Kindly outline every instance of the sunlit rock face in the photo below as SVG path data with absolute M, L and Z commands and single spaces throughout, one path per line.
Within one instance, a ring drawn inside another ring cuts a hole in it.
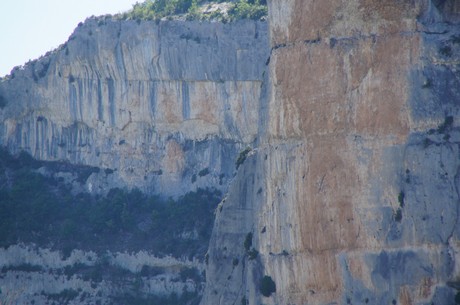
M 245 21 L 229 24 L 167 21 L 156 23 L 92 18 L 80 26 L 60 50 L 16 70 L 0 83 L 0 143 L 13 152 L 25 150 L 42 160 L 62 160 L 101 168 L 86 179 L 85 186 L 91 192 L 102 192 L 117 186 L 137 187 L 147 192 L 175 197 L 199 187 L 212 187 L 229 191 L 217 210 L 215 226 L 206 260 L 206 286 L 201 304 L 319 304 L 455 304 L 455 296 L 460 286 L 459 196 L 460 140 L 460 7 L 458 1 L 304 0 L 269 0 L 269 23 Z M 270 277 L 277 289 L 263 285 L 264 276 Z M 241 153 L 249 145 L 252 149 Z
M 169 197 L 178 198 L 187 193 L 206 188 L 217 197 L 227 190 L 236 172 L 235 163 L 241 151 L 254 144 L 259 137 L 260 108 L 266 108 L 263 81 L 268 78 L 267 60 L 270 52 L 267 22 L 244 20 L 230 23 L 183 21 L 123 21 L 108 17 L 89 18 L 78 26 L 67 42 L 55 51 L 12 71 L 11 75 L 0 80 L 0 145 L 21 156 L 2 170 L 2 197 L 14 187 L 15 168 L 21 170 L 20 160 L 30 160 L 20 151 L 26 151 L 38 160 L 61 162 L 42 162 L 30 171 L 45 176 L 45 181 L 54 181 L 55 193 L 59 193 L 59 183 L 69 192 L 67 200 L 58 204 L 78 204 L 77 197 L 102 198 L 114 188 L 128 189 L 137 188 L 145 193 L 166 198 L 163 203 L 168 207 Z M 208 238 L 199 239 L 209 235 L 210 228 L 201 226 L 205 232 L 182 228 L 184 220 L 173 218 L 169 234 L 175 238 L 164 248 L 140 240 L 135 248 L 128 248 L 130 236 L 141 233 L 146 241 L 158 239 L 158 232 L 149 229 L 155 221 L 154 210 L 138 219 L 131 233 L 126 228 L 116 231 L 121 240 L 104 240 L 118 249 L 103 249 L 104 245 L 85 243 L 82 250 L 75 241 L 63 250 L 59 240 L 46 243 L 47 237 L 33 231 L 28 242 L 1 240 L 9 246 L 0 248 L 0 304 L 151 304 L 197 304 L 203 294 L 205 282 L 205 266 L 203 249 L 207 248 Z M 124 204 L 132 206 L 141 203 L 124 198 Z M 190 248 L 178 254 L 180 246 L 187 242 Z M 12 239 L 11 232 L 3 232 L 2 236 Z M 13 219 L 4 208 L 0 213 Z M 201 195 L 200 202 L 207 201 L 206 195 Z M 111 218 L 105 225 L 114 225 Z M 78 222 L 80 228 L 86 225 Z
M 458 223 L 460 150 L 460 9 L 458 1 L 391 1 L 357 0 L 347 1 L 273 0 L 268 2 L 271 47 L 269 80 L 267 84 L 268 107 L 261 109 L 261 139 L 239 170 L 227 197 L 218 213 L 209 252 L 206 289 L 202 304 L 317 304 L 453 304 L 460 282 L 460 227 Z M 267 274 L 276 284 L 276 291 L 266 298 L 260 281 Z M 246 237 L 251 237 L 251 246 L 247 248 Z
M 108 169 L 88 178 L 87 187 L 90 192 L 104 192 L 109 187 L 137 187 L 144 191 L 174 197 L 198 188 L 213 187 L 225 189 L 234 171 L 234 163 L 239 151 L 255 140 L 258 132 L 259 106 L 262 82 L 269 52 L 267 22 L 242 21 L 229 24 L 204 22 L 152 21 L 121 21 L 103 17 L 90 19 L 78 27 L 66 43 L 56 51 L 13 71 L 11 75 L 0 81 L 0 93 L 4 106 L 0 111 L 0 144 L 6 146 L 13 152 L 24 150 L 41 160 L 61 160 Z

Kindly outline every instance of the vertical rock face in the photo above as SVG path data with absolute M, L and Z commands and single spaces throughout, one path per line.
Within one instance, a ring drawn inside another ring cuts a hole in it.
M 240 152 L 257 139 L 259 131 L 259 110 L 269 48 L 267 23 L 246 20 L 226 24 L 214 22 L 148 21 L 122 21 L 108 17 L 90 18 L 78 27 L 65 44 L 55 51 L 12 71 L 11 75 L 0 80 L 0 145 L 15 153 L 25 150 L 39 160 L 64 162 L 53 163 L 56 171 L 40 167 L 37 172 L 66 185 L 67 192 L 104 194 L 113 188 L 138 188 L 143 192 L 168 197 L 177 197 L 200 188 L 209 188 L 226 191 L 235 172 L 235 162 Z M 127 249 L 127 241 L 132 233 L 120 230 L 122 252 L 101 249 L 96 245 L 86 241 L 86 251 L 70 248 L 57 251 L 54 242 L 45 243 L 38 238 L 40 233 L 30 232 L 41 244 L 24 244 L 1 240 L 10 247 L 0 249 L 0 304 L 26 303 L 99 304 L 195 303 L 201 299 L 205 277 L 202 253 L 175 253 L 177 257 L 163 256 L 179 245 L 153 247 L 147 243 L 135 249 Z M 156 210 L 152 210 L 133 227 L 135 232 L 152 239 L 158 238 L 151 229 Z M 169 229 L 178 240 L 198 243 L 202 232 Z M 83 176 L 64 169 L 68 163 L 82 165 Z M 10 199 L 3 211 L 9 218 L 8 207 L 21 204 Z M 13 181 L 5 169 L 5 186 Z M 10 185 L 2 187 L 2 196 L 7 197 Z M 183 225 L 175 213 L 174 224 Z M 124 204 L 141 205 L 136 198 L 131 202 Z M 207 236 L 200 248 L 207 248 Z M 61 227 L 57 225 L 54 230 L 60 232 Z M 195 200 L 206 201 L 205 196 Z
M 246 20 L 226 24 L 214 22 L 148 21 L 122 21 L 108 17 L 91 18 L 79 25 L 68 41 L 57 50 L 20 68 L 15 68 L 9 76 L 0 80 L 0 145 L 15 153 L 25 150 L 37 159 L 91 166 L 83 167 L 84 175 L 56 168 L 56 173 L 41 166 L 38 172 L 69 185 L 69 192 L 104 193 L 115 187 L 137 188 L 147 193 L 176 197 L 199 188 L 227 189 L 235 171 L 235 161 L 240 151 L 256 141 L 259 133 L 260 109 L 263 105 L 262 86 L 270 50 L 267 23 Z M 204 280 L 202 254 L 181 253 L 180 257 L 164 256 L 170 250 L 143 244 L 141 249 L 127 249 L 127 239 L 120 243 L 126 252 L 104 251 L 90 242 L 85 251 L 71 248 L 57 251 L 53 242 L 40 244 L 14 244 L 0 250 L 0 304 L 16 302 L 42 304 L 57 302 L 73 304 L 196 303 L 202 296 Z M 135 226 L 148 239 L 154 216 L 153 210 Z M 202 232 L 177 230 L 178 239 L 195 240 Z
M 269 101 L 266 116 L 264 136 L 239 170 L 238 176 L 218 214 L 209 252 L 206 294 L 201 304 L 314 304 L 453 304 L 460 281 L 460 227 L 458 223 L 460 150 L 459 108 L 460 100 L 460 8 L 457 1 L 385 1 L 363 0 L 344 1 L 272 0 L 269 4 L 269 20 L 271 37 L 270 78 L 267 88 Z M 270 295 L 260 283 L 264 275 L 270 276 L 276 284 L 276 292 Z M 248 248 L 248 236 L 252 242 Z
M 254 141 L 257 135 L 258 107 L 265 62 L 268 57 L 267 25 L 263 22 L 245 21 L 230 24 L 164 21 L 158 23 L 152 22 L 119 21 L 103 17 L 90 19 L 76 29 L 67 43 L 51 54 L 13 70 L 11 75 L 0 82 L 0 96 L 4 107 L 0 111 L 0 143 L 14 152 L 25 150 L 41 160 L 62 160 L 109 169 L 110 177 L 103 177 L 107 172 L 89 178 L 87 186 L 90 191 L 102 192 L 109 187 L 122 186 L 137 187 L 144 191 L 176 196 L 199 187 L 225 187 L 234 169 L 234 160 L 241 148 Z

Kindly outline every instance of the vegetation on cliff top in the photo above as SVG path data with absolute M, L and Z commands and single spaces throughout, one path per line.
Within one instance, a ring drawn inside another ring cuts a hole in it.
M 216 0 L 212 1 L 200 0 L 148 0 L 142 3 L 136 3 L 130 11 L 119 15 L 119 19 L 130 20 L 157 20 L 163 18 L 172 18 L 175 16 L 183 15 L 187 20 L 213 20 L 225 22 L 243 19 L 263 20 L 267 15 L 267 0 L 240 0 L 234 1 Z

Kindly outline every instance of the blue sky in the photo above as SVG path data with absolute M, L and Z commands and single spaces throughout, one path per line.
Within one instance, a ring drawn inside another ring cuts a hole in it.
M 113 14 L 129 10 L 135 2 L 144 2 L 141 0 L 0 0 L 0 76 L 8 75 L 14 66 L 22 65 L 28 61 L 35 59 L 65 42 L 79 22 L 92 15 Z

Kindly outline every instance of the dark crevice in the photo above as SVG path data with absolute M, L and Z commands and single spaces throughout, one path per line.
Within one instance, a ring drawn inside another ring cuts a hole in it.
M 329 41 L 331 48 L 335 46 L 338 42 L 343 41 L 372 39 L 373 43 L 379 38 L 383 38 L 395 35 L 409 36 L 414 34 L 421 33 L 429 35 L 442 35 L 450 32 L 447 30 L 436 32 L 438 31 L 427 31 L 415 30 L 413 31 L 406 31 L 394 32 L 383 34 L 370 34 L 366 35 L 362 34 L 353 36 L 337 37 L 329 37 Z M 324 38 L 318 37 L 314 39 L 308 39 L 285 43 L 281 43 L 276 45 L 271 48 L 270 55 L 274 51 L 283 48 L 290 48 L 299 44 L 300 43 L 307 45 L 313 45 L 318 44 L 324 40 Z
M 309 40 L 304 40 L 303 42 L 306 44 L 317 44 L 321 42 L 321 38 L 319 36 L 318 38 Z
M 326 38 L 318 37 L 314 39 L 308 39 L 285 43 L 281 43 L 274 46 L 271 49 L 270 55 L 276 50 L 283 48 L 290 48 L 295 46 L 299 44 L 310 45 L 315 45 L 320 43 L 325 40 L 328 40 L 332 48 L 334 46 L 339 42 L 342 41 L 359 40 L 363 40 L 370 39 L 374 42 L 379 38 L 383 38 L 396 35 L 408 36 L 413 35 L 416 33 L 420 33 L 423 31 L 419 31 L 406 31 L 394 32 L 378 35 L 380 34 L 370 34 L 366 35 L 362 34 L 353 36 L 335 37 L 330 37 Z
M 440 32 L 428 31 L 422 31 L 420 32 L 428 35 L 441 35 L 446 34 L 450 31 L 445 30 Z

